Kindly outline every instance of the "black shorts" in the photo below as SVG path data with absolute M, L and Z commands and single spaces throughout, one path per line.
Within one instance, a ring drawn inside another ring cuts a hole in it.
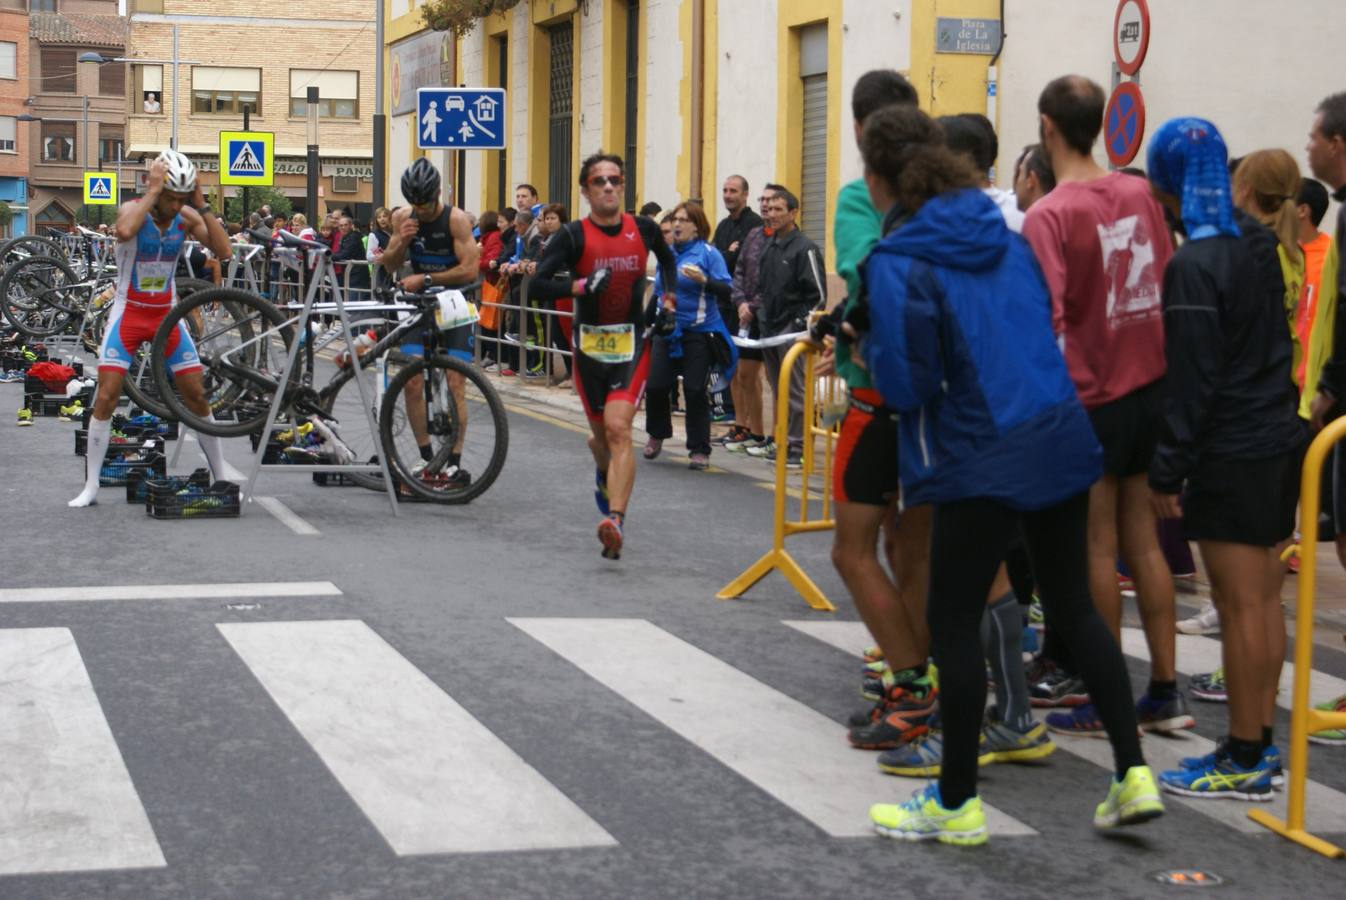
M 1090 410 L 1088 414 L 1103 452 L 1104 474 L 1125 478 L 1147 473 L 1157 445 L 1161 412 L 1159 390 L 1161 381 L 1155 381 L 1115 400 Z
M 644 394 L 649 373 L 651 357 L 650 342 L 644 341 L 639 344 L 632 361 L 617 364 L 596 362 L 579 351 L 575 344 L 572 380 L 590 422 L 601 422 L 606 404 L 612 401 L 626 401 L 638 407 Z
M 896 414 L 885 408 L 866 405 L 870 409 L 863 409 L 853 400 L 841 424 L 833 462 L 833 496 L 835 501 L 880 506 L 888 506 L 898 494 L 898 435 Z
M 1211 540 L 1270 547 L 1293 536 L 1299 493 L 1301 452 L 1297 450 L 1271 458 L 1259 460 L 1208 460 L 1200 462 L 1188 479 L 1182 500 L 1184 537 L 1189 540 Z
M 752 348 L 738 347 L 738 356 L 740 360 L 762 362 L 763 358 L 762 350 L 758 348 Z M 759 324 L 755 314 L 748 325 L 748 338 L 759 341 L 761 337 Z M 739 322 L 737 311 L 734 310 L 732 318 L 726 319 L 726 323 L 731 333 L 737 336 L 742 326 Z

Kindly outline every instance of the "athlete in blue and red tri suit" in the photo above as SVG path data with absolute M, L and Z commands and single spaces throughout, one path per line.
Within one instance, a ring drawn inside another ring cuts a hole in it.
M 170 148 L 151 164 L 146 195 L 120 206 L 115 227 L 118 282 L 98 361 L 98 390 L 88 430 L 86 486 L 68 505 L 75 508 L 95 504 L 99 485 L 99 473 L 108 444 L 112 417 L 127 373 L 141 345 L 151 341 L 176 299 L 174 272 L 188 238 L 198 240 L 220 259 L 228 259 L 232 250 L 226 233 L 205 203 L 194 164 L 184 155 Z M 197 414 L 208 418 L 211 410 L 204 393 L 202 369 L 192 340 L 185 327 L 179 325 L 179 337 L 169 345 L 168 364 L 184 402 Z M 197 437 L 215 478 L 224 478 L 226 473 L 218 438 L 201 434 Z
M 676 262 L 654 220 L 623 213 L 624 165 L 621 157 L 600 152 L 583 161 L 579 174 L 580 192 L 591 207 L 590 216 L 563 227 L 548 243 L 532 281 L 531 295 L 546 300 L 575 297 L 574 358 L 573 378 L 593 432 L 589 445 L 597 466 L 595 497 L 603 517 L 597 530 L 605 558 L 618 559 L 622 548 L 624 519 L 636 475 L 631 440 L 632 422 L 645 387 L 649 366 L 649 343 L 646 339 L 645 276 L 648 253 L 655 253 L 664 282 L 663 307 L 657 322 L 663 331 L 674 328 Z M 571 272 L 570 279 L 556 279 L 558 273 Z

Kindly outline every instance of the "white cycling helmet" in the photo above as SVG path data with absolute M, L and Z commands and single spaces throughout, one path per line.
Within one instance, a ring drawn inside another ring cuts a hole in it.
M 190 194 L 195 190 L 197 182 L 197 170 L 195 164 L 184 154 L 173 149 L 167 149 L 158 156 L 157 161 L 163 161 L 167 167 L 167 172 L 165 176 L 164 188 L 169 191 Z

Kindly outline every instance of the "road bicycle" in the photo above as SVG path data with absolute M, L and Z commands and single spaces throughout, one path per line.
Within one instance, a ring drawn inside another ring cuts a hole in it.
M 303 302 L 278 307 L 259 295 L 232 288 L 214 288 L 197 293 L 174 308 L 161 325 L 152 344 L 153 372 L 173 417 L 204 433 L 224 437 L 254 435 L 262 441 L 276 391 L 281 392 L 280 414 L 291 425 L 315 417 L 332 429 L 357 462 L 375 461 L 382 454 L 401 494 L 443 503 L 466 503 L 485 492 L 498 477 L 508 452 L 508 423 L 503 404 L 489 380 L 475 366 L 448 355 L 440 327 L 458 323 L 468 302 L 460 291 L 421 294 L 394 292 L 382 303 L 346 304 L 356 332 L 375 331 L 374 344 L 345 348 L 345 362 L 322 350 L 303 317 Z M 179 322 L 198 317 L 197 351 L 204 369 L 212 419 L 203 418 L 187 408 L 173 389 L 164 362 L 170 337 Z M 314 252 L 319 258 L 305 298 L 314 303 L 312 314 L 333 314 L 335 305 L 316 301 L 331 283 L 324 275 L 330 248 L 286 234 L 281 238 L 286 246 Z M 363 378 L 379 434 L 365 436 L 367 415 L 354 382 Z M 352 473 L 346 477 L 366 488 L 385 489 L 380 474 Z M 407 342 L 423 342 L 424 356 L 403 354 L 395 349 Z M 289 379 L 281 384 L 294 341 L 301 342 Z

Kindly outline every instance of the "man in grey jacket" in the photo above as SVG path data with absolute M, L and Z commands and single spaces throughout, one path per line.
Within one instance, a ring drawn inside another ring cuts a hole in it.
M 766 206 L 766 221 L 774 234 L 764 248 L 759 262 L 758 291 L 760 298 L 757 317 L 763 339 L 805 330 L 808 314 L 825 299 L 822 277 L 822 257 L 817 246 L 797 228 L 799 201 L 790 191 L 782 189 L 776 192 Z M 793 367 L 790 377 L 787 468 L 801 468 L 805 424 L 803 418 L 804 381 L 803 364 Z M 790 346 L 789 342 L 762 349 L 774 403 L 778 391 L 780 370 Z M 766 458 L 774 461 L 774 453 L 768 452 Z

